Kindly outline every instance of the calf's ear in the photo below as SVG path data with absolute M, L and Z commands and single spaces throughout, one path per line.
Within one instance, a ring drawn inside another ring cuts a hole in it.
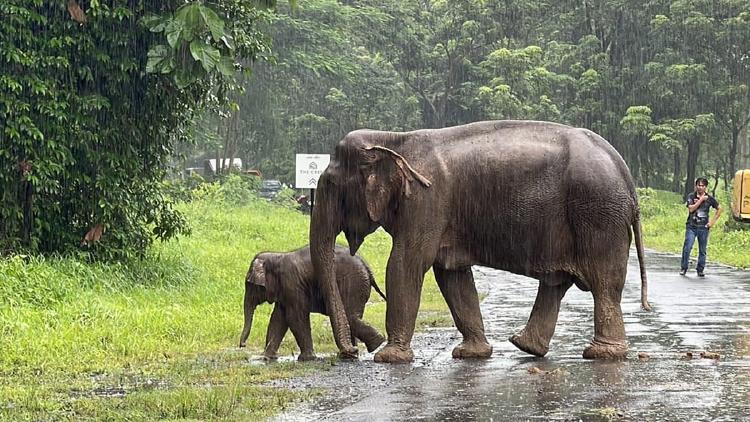
M 261 286 L 265 286 L 266 280 L 265 268 L 264 264 L 265 260 L 257 256 L 252 262 L 248 271 L 246 277 L 245 281 L 249 283 L 255 284 Z
M 282 274 L 284 273 L 283 268 L 281 268 L 281 255 L 273 255 L 264 260 L 263 265 L 263 276 L 264 282 L 263 286 L 265 287 L 268 302 L 273 303 L 277 301 L 280 295 Z

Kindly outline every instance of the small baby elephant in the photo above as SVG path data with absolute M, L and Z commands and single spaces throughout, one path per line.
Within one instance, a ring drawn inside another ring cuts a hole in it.
M 268 326 L 265 344 L 264 356 L 269 359 L 274 359 L 283 338 L 289 327 L 300 349 L 299 361 L 315 359 L 311 333 L 310 312 L 328 315 L 321 290 L 314 274 L 309 247 L 305 247 L 295 251 L 286 253 L 276 253 L 266 252 L 258 254 L 251 263 L 245 279 L 244 309 L 245 321 L 240 340 L 239 347 L 244 347 L 251 330 L 254 312 L 258 305 L 266 302 L 275 303 Z M 369 298 L 372 285 L 385 301 L 384 295 L 377 285 L 367 264 L 359 257 L 350 255 L 347 248 L 335 247 L 336 279 L 351 330 L 353 344 L 357 338 L 364 342 L 368 351 L 372 352 L 384 342 L 385 338 L 375 329 L 362 320 L 365 305 Z

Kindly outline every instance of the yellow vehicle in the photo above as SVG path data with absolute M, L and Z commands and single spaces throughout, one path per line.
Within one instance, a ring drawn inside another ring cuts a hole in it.
M 750 222 L 750 169 L 736 171 L 733 183 L 732 205 L 731 203 L 732 214 L 735 219 L 739 221 Z

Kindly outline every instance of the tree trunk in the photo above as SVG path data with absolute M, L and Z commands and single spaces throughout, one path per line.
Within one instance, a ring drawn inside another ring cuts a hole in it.
M 722 171 L 721 173 L 722 166 L 720 162 L 718 162 L 716 166 L 714 178 L 714 185 L 712 191 L 711 189 L 711 194 L 715 196 L 718 186 L 718 184 L 721 179 Z M 727 186 L 725 184 L 725 190 Z
M 24 195 L 23 204 L 23 242 L 26 247 L 31 248 L 31 236 L 33 229 L 33 184 L 27 180 L 22 183 Z
M 696 176 L 696 170 L 700 148 L 700 144 L 701 142 L 699 138 L 692 138 L 688 144 L 688 152 L 686 168 L 687 175 L 686 176 L 685 187 L 683 193 L 685 197 L 694 190 L 694 184 Z
M 730 148 L 729 157 L 728 167 L 727 172 L 729 177 L 733 177 L 735 172 L 736 166 L 736 160 L 739 143 L 739 140 L 741 131 L 737 128 L 733 128 L 732 133 L 732 140 Z
M 738 154 L 736 164 L 738 169 L 750 168 L 750 131 L 746 128 L 742 133 L 738 142 Z M 729 177 L 733 177 L 734 175 L 730 173 Z
M 32 164 L 28 161 L 22 161 L 18 167 L 20 178 L 20 190 L 18 193 L 19 202 L 22 206 L 23 218 L 21 232 L 22 243 L 29 248 L 31 247 L 31 236 L 33 229 L 33 185 L 29 179 L 28 181 L 28 176 L 32 170 Z
M 422 103 L 422 109 L 423 121 L 426 128 L 439 128 L 439 119 L 438 112 L 433 104 L 424 97 L 423 96 Z
M 681 189 L 681 158 L 678 150 L 673 153 L 673 158 L 674 158 L 672 191 L 676 193 L 679 193 Z
M 631 173 L 634 179 L 636 186 L 643 187 L 644 185 L 642 170 L 642 158 L 641 151 L 642 145 L 639 139 L 634 141 L 635 145 L 632 144 L 629 146 L 632 152 L 631 165 Z
M 216 159 L 215 172 L 214 176 L 217 180 L 221 172 L 221 155 L 220 150 L 221 150 L 220 146 L 217 146 L 216 153 Z
M 652 182 L 653 183 L 651 171 L 652 167 L 649 152 L 647 146 L 649 141 L 646 141 L 643 152 L 644 153 L 640 154 L 641 160 L 640 164 L 642 169 L 643 187 L 653 187 Z

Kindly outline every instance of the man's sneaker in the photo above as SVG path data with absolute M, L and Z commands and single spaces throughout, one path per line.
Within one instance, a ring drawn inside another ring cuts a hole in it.
M 698 278 L 699 277 L 705 277 L 705 275 L 703 271 L 701 270 L 697 271 Z
M 679 273 L 682 276 L 686 275 L 687 269 L 681 269 Z

